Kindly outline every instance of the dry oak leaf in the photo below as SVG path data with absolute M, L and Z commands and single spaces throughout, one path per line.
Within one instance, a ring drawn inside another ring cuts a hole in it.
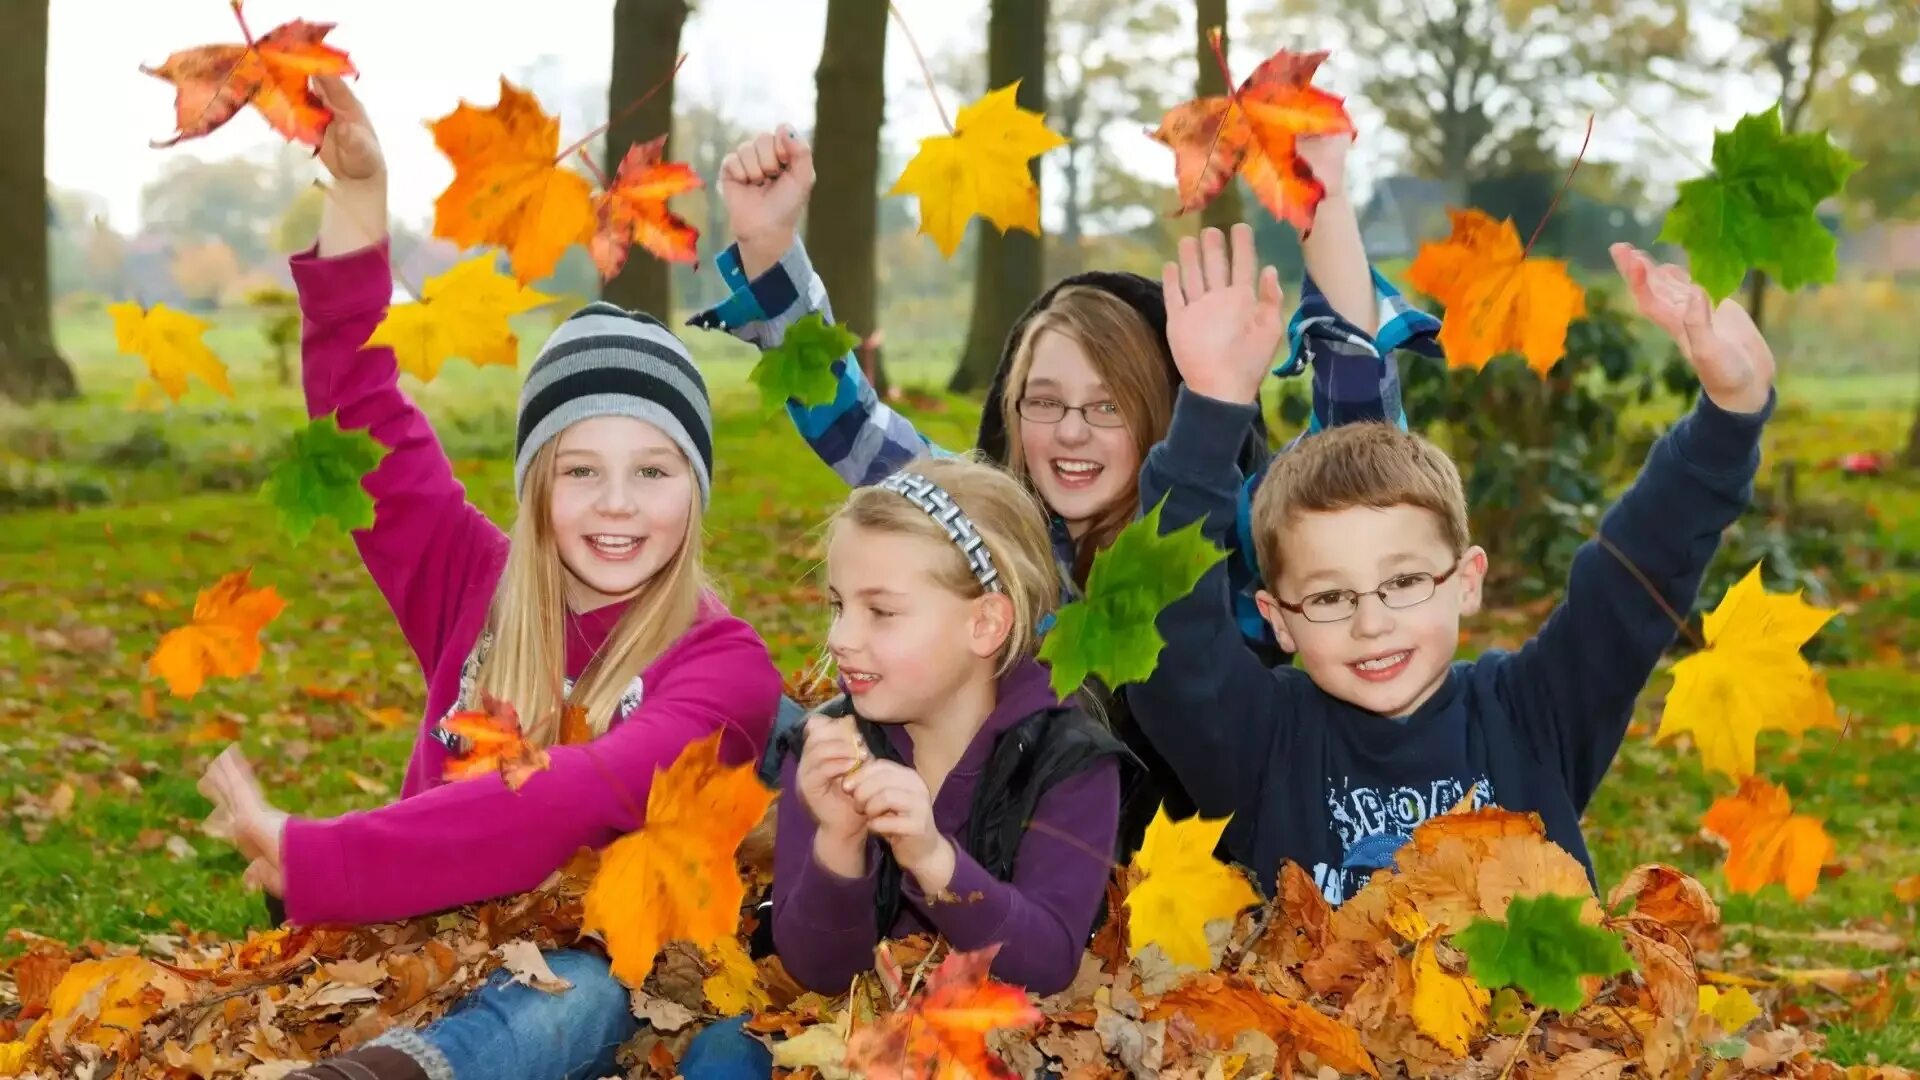
M 507 249 L 515 277 L 524 284 L 550 275 L 567 247 L 590 242 L 595 226 L 591 184 L 583 175 L 559 168 L 559 122 L 542 110 L 536 98 L 501 78 L 499 103 L 485 111 L 462 101 L 454 112 L 430 124 L 436 145 L 455 167 L 455 178 L 436 201 L 433 235 L 466 247 L 494 245 Z
M 448 759 L 443 770 L 443 779 L 457 781 L 498 772 L 510 790 L 518 790 L 536 773 L 547 768 L 551 762 L 547 751 L 526 741 L 516 710 L 511 704 L 482 694 L 482 710 L 463 710 L 446 717 L 439 725 L 444 732 L 461 740 L 462 751 Z
M 721 761 L 721 731 L 689 744 L 672 764 L 655 772 L 648 796 L 644 826 L 607 847 L 584 901 L 583 931 L 600 933 L 613 960 L 613 974 L 630 987 L 641 987 L 666 941 L 683 940 L 706 951 L 735 936 L 745 891 L 735 866 L 735 854 L 743 838 L 763 817 L 774 796 L 758 779 L 752 762 L 729 766 Z
M 993 980 L 988 974 L 999 944 L 978 951 L 950 954 L 928 978 L 925 990 L 899 1010 L 881 1015 L 872 1023 L 855 1030 L 847 1042 L 846 1064 L 857 1075 L 876 1080 L 995 1078 L 1014 1080 L 1017 1074 L 988 1047 L 987 1036 L 996 1030 L 1033 1028 L 1045 1019 L 1023 989 Z
M 920 232 L 930 236 L 945 256 L 951 258 L 958 247 L 968 221 L 977 213 L 1003 232 L 1016 228 L 1039 235 L 1039 191 L 1028 166 L 1031 159 L 1066 143 L 1065 139 L 1045 126 L 1044 115 L 1017 106 L 1018 80 L 960 109 L 951 134 L 926 137 L 887 195 L 917 195 L 920 200 Z
M 393 350 L 399 369 L 425 382 L 434 379 L 448 358 L 462 357 L 477 366 L 494 365 L 513 367 L 519 362 L 519 340 L 508 317 L 551 303 L 554 299 L 496 271 L 492 254 L 473 257 L 424 282 L 419 302 L 393 305 L 368 337 L 363 348 L 386 346 Z
M 276 131 L 288 139 L 316 148 L 332 115 L 309 86 L 310 78 L 323 75 L 344 76 L 357 74 L 347 54 L 323 42 L 335 24 L 293 20 L 255 40 L 248 31 L 239 0 L 232 4 L 247 43 L 202 46 L 174 52 L 157 68 L 141 67 L 141 71 L 176 85 L 176 135 L 168 140 L 151 144 L 160 149 L 184 140 L 204 136 L 224 125 L 243 107 L 251 103 Z
M 231 399 L 233 392 L 226 366 L 203 341 L 209 322 L 158 303 L 145 310 L 133 302 L 109 304 L 106 310 L 113 319 L 117 348 L 123 353 L 143 358 L 154 382 L 176 403 L 187 391 L 189 375 L 197 378 L 220 394 Z
M 1225 1048 L 1243 1031 L 1260 1030 L 1282 1047 L 1297 1053 L 1311 1053 L 1343 1074 L 1379 1075 L 1356 1030 L 1342 1020 L 1321 1013 L 1309 1005 L 1265 993 L 1243 976 L 1210 974 L 1192 978 L 1162 997 L 1146 1014 L 1148 1020 L 1164 1020 L 1180 1016 Z
M 1311 79 L 1328 52 L 1295 53 L 1282 49 L 1262 63 L 1231 96 L 1203 97 L 1169 109 L 1151 136 L 1174 150 L 1180 211 L 1190 213 L 1210 203 L 1239 173 L 1270 213 L 1307 234 L 1326 189 L 1296 152 L 1297 138 L 1306 135 L 1352 134 L 1354 129 L 1341 98 L 1311 85 Z
M 1800 649 L 1837 611 L 1806 604 L 1800 591 L 1781 595 L 1765 591 L 1758 563 L 1701 620 L 1706 647 L 1678 661 L 1673 668 L 1674 685 L 1664 704 L 1657 741 L 1665 741 L 1683 732 L 1692 733 L 1704 767 L 1738 780 L 1755 773 L 1754 741 L 1761 730 L 1779 730 L 1798 735 L 1813 727 L 1839 727 L 1840 723 L 1824 682 L 1800 653 Z
M 1701 932 L 1718 925 L 1721 910 L 1699 881 L 1672 867 L 1660 864 L 1648 863 L 1634 868 L 1609 894 L 1607 907 L 1618 908 L 1626 899 L 1631 899 L 1636 913 L 1652 918 L 1692 939 Z
M 603 280 L 610 280 L 623 269 L 630 246 L 637 244 L 664 262 L 696 264 L 699 230 L 671 211 L 667 204 L 670 197 L 701 189 L 703 181 L 687 163 L 663 161 L 667 136 L 662 135 L 648 142 L 631 146 L 622 160 L 609 189 L 593 197 L 596 227 L 588 249 Z
M 208 676 L 239 677 L 256 671 L 262 656 L 261 631 L 285 609 L 285 602 L 271 586 L 254 589 L 249 585 L 251 567 L 230 573 L 197 596 L 190 623 L 165 634 L 147 665 L 147 672 L 165 679 L 173 696 L 191 698 Z
M 1753 893 L 1772 882 L 1780 882 L 1795 901 L 1804 901 L 1816 888 L 1822 865 L 1834 854 L 1835 846 L 1819 820 L 1806 815 L 1791 815 L 1791 801 L 1785 789 L 1756 776 L 1743 779 L 1738 793 L 1717 799 L 1702 818 L 1701 827 L 1728 843 L 1728 855 L 1724 866 L 1729 888 L 1736 893 Z
M 1453 228 L 1448 240 L 1424 243 L 1407 273 L 1407 282 L 1446 306 L 1439 339 L 1451 366 L 1480 369 L 1500 354 L 1520 353 L 1532 369 L 1544 376 L 1563 357 L 1569 324 L 1586 313 L 1584 289 L 1570 278 L 1564 260 L 1527 257 L 1511 219 L 1495 220 L 1480 210 L 1449 210 Z
M 1241 910 L 1260 901 L 1257 893 L 1242 872 L 1214 858 L 1213 853 L 1229 819 L 1206 820 L 1195 816 L 1173 823 L 1162 806 L 1158 811 L 1130 865 L 1140 873 L 1140 881 L 1127 895 L 1129 947 L 1135 957 L 1149 944 L 1158 944 L 1173 963 L 1206 971 L 1214 965 L 1205 929 L 1215 919 L 1234 920 Z

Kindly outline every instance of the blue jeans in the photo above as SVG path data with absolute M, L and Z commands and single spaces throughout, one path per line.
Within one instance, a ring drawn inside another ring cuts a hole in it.
M 544 957 L 555 975 L 573 984 L 570 990 L 555 994 L 512 982 L 511 972 L 498 969 L 481 988 L 464 997 L 442 1019 L 421 1030 L 393 1029 L 372 1042 L 396 1048 L 412 1056 L 432 1080 L 591 1080 L 622 1073 L 613 1062 L 616 1050 L 637 1033 L 640 1022 L 632 1015 L 628 990 L 613 977 L 607 960 L 591 952 L 570 949 L 545 952 Z
M 680 1076 L 686 1080 L 769 1080 L 773 1066 L 773 1055 L 763 1044 L 743 1030 L 748 1015 L 743 1014 L 715 1023 L 696 1035 L 689 1045 L 680 1063 Z

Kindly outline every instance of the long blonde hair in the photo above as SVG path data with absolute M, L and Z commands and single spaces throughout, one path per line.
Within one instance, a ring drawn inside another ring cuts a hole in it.
M 537 452 L 530 464 L 510 539 L 509 555 L 491 604 L 485 634 L 491 644 L 480 658 L 473 689 L 515 706 L 527 741 L 542 748 L 558 741 L 564 708 L 581 708 L 593 736 L 605 733 L 623 696 L 635 677 L 692 626 L 707 581 L 701 560 L 701 507 L 699 497 L 692 498 L 681 548 L 646 582 L 568 694 L 562 693 L 565 664 L 566 571 L 559 557 L 549 511 L 559 439 L 551 440 Z
M 1030 318 L 1016 347 L 1000 405 L 1005 429 L 1009 434 L 1007 468 L 1031 490 L 1033 482 L 1024 453 L 1018 404 L 1033 366 L 1035 345 L 1042 334 L 1055 331 L 1079 344 L 1116 405 L 1141 459 L 1167 433 L 1172 413 L 1173 382 L 1165 349 L 1153 329 L 1137 311 L 1114 294 L 1089 285 L 1060 287 L 1046 307 Z M 1073 577 L 1083 584 L 1094 559 L 1138 513 L 1137 475 L 1127 477 L 1123 494 L 1097 518 L 1076 543 Z
M 983 539 L 1013 610 L 1013 624 L 997 655 L 996 677 L 1005 673 L 1037 649 L 1037 624 L 1059 603 L 1060 583 L 1042 507 L 1030 489 L 974 453 L 963 456 L 915 459 L 900 470 L 919 474 L 945 490 Z M 899 493 L 875 487 L 856 488 L 828 523 L 829 542 L 835 530 L 848 525 L 890 533 L 927 538 L 945 549 L 949 557 L 940 561 L 936 582 L 966 600 L 986 594 L 961 549 L 949 538 L 944 526 Z

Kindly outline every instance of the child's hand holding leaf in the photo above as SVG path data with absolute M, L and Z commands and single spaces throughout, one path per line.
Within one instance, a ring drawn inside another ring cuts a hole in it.
M 1715 306 L 1683 267 L 1655 263 L 1643 251 L 1619 242 L 1609 249 L 1639 311 L 1671 336 L 1699 378 L 1703 390 L 1716 405 L 1729 412 L 1754 413 L 1766 408 L 1774 383 L 1775 361 L 1769 346 L 1747 312 L 1730 298 Z
M 872 760 L 851 716 L 838 718 L 815 714 L 806 720 L 806 737 L 796 770 L 795 781 L 803 802 L 816 821 L 820 839 L 832 845 L 847 846 L 863 844 L 867 822 L 842 781 Z
M 900 866 L 913 876 L 927 894 L 942 892 L 952 876 L 955 861 L 952 846 L 939 831 L 933 813 L 931 793 L 922 777 L 913 769 L 892 761 L 874 760 L 845 780 L 846 790 L 865 818 L 868 831 L 889 843 Z

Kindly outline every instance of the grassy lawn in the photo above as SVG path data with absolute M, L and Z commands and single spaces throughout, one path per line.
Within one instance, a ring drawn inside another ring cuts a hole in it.
M 325 525 L 301 546 L 284 538 L 256 494 L 267 454 L 304 415 L 297 388 L 279 385 L 249 318 L 221 317 L 211 344 L 234 367 L 235 398 L 226 400 L 197 384 L 182 403 L 152 414 L 129 408 L 141 365 L 115 353 L 102 318 L 70 318 L 61 331 L 89 397 L 79 402 L 0 414 L 0 756 L 0 924 L 64 938 L 127 941 L 180 924 L 230 934 L 265 921 L 262 903 L 239 886 L 240 859 L 196 830 L 206 808 L 193 783 L 212 754 L 236 736 L 289 810 L 329 814 L 381 804 L 397 792 L 422 700 L 415 663 L 345 534 Z M 1920 961 L 1914 950 L 1915 912 L 1894 899 L 1894 882 L 1920 873 L 1920 677 L 1920 586 L 1910 568 L 1920 548 L 1920 477 L 1851 478 L 1822 464 L 1847 451 L 1897 447 L 1918 388 L 1910 377 L 1792 373 L 1767 445 L 1767 478 L 1791 462 L 1800 498 L 1864 505 L 1875 529 L 1848 540 L 1865 585 L 1839 598 L 1845 614 L 1818 641 L 1849 723 L 1844 733 L 1816 732 L 1799 744 L 1763 739 L 1764 771 L 1790 789 L 1796 811 L 1824 819 L 1839 848 L 1834 867 L 1804 905 L 1774 886 L 1753 897 L 1727 897 L 1718 850 L 1698 835 L 1698 818 L 1725 783 L 1702 774 L 1694 752 L 1651 741 L 1665 680 L 1648 689 L 1642 718 L 1586 821 L 1603 884 L 1643 861 L 1671 862 L 1700 877 L 1725 904 L 1724 968 L 1890 968 L 1893 1018 L 1827 1022 L 1834 1057 L 1847 1062 L 1920 1060 Z M 709 567 L 736 610 L 758 626 L 787 670 L 807 663 L 823 634 L 826 614 L 814 571 L 822 554 L 818 526 L 844 491 L 780 417 L 765 416 L 747 379 L 752 350 L 711 334 L 692 340 L 718 400 L 715 504 L 707 522 Z M 257 677 L 213 681 L 190 702 L 152 694 L 141 667 L 160 634 L 187 618 L 197 590 L 243 565 L 287 598 Z M 407 386 L 432 416 L 471 496 L 498 521 L 511 514 L 509 451 L 518 372 L 454 364 L 433 384 Z M 978 404 L 917 394 L 915 417 L 943 445 L 968 445 Z M 953 353 L 931 346 L 894 356 L 895 379 L 910 387 L 938 385 Z M 1535 617 L 1512 608 L 1489 616 L 1470 634 L 1475 644 L 1506 640 Z M 551 320 L 523 320 L 526 352 L 545 335 Z

